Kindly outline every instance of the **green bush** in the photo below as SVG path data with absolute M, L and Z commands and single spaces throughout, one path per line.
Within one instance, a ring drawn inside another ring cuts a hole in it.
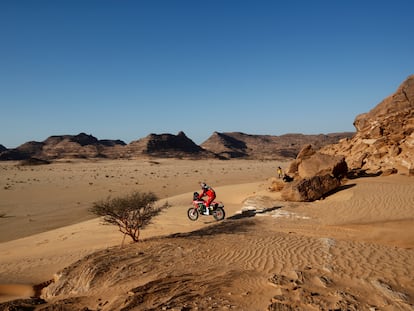
M 151 223 L 152 218 L 161 213 L 161 211 L 169 207 L 168 202 L 160 206 L 155 205 L 158 200 L 157 196 L 151 192 L 142 193 L 138 191 L 132 193 L 123 197 L 108 198 L 94 203 L 90 211 L 95 215 L 103 217 L 103 221 L 104 223 L 118 226 L 120 232 L 131 237 L 134 242 L 138 242 L 139 238 L 140 230 Z

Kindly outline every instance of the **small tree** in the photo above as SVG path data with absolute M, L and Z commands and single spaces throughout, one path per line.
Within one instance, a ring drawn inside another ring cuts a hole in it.
M 155 204 L 158 199 L 156 195 L 151 192 L 143 193 L 136 191 L 123 197 L 108 198 L 94 203 L 90 211 L 95 215 L 103 217 L 103 221 L 108 224 L 117 225 L 119 229 L 119 231 L 126 235 L 130 236 L 134 242 L 138 242 L 139 238 L 140 230 L 151 223 L 152 218 L 156 216 L 164 209 L 169 207 L 168 203 L 166 203 L 161 206 L 156 206 Z

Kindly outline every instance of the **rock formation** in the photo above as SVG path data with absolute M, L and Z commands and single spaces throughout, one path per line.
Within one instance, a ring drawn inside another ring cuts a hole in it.
M 393 172 L 397 171 L 401 173 L 414 175 L 414 75 L 412 75 L 403 82 L 394 94 L 385 99 L 370 111 L 357 116 L 354 122 L 354 125 L 357 131 L 354 137 L 342 140 L 337 144 L 322 148 L 321 152 L 328 154 L 339 155 L 344 155 L 349 168 L 353 170 L 371 174 L 379 174 L 383 172 Z
M 282 198 L 287 201 L 305 202 L 309 202 L 317 200 L 325 196 L 325 195 L 339 187 L 341 185 L 341 181 L 339 179 L 335 178 L 328 174 L 323 175 L 316 175 L 309 178 L 300 179 L 300 180 L 289 183 L 282 189 L 281 194 Z
M 110 157 L 112 149 L 113 149 L 117 146 L 125 146 L 126 144 L 119 140 L 99 140 L 93 136 L 83 133 L 76 135 L 65 135 L 51 136 L 42 142 L 31 141 L 23 144 L 17 148 L 4 151 L 0 153 L 0 160 L 23 160 L 35 158 L 48 160 L 66 158 L 85 158 Z
M 259 135 L 252 135 L 241 133 L 215 133 L 200 146 L 187 137 L 184 132 L 180 132 L 176 135 L 170 134 L 151 134 L 144 138 L 133 141 L 127 144 L 120 140 L 99 140 L 94 136 L 83 133 L 76 135 L 63 135 L 51 136 L 42 142 L 28 142 L 14 149 L 0 151 L 0 160 L 23 160 L 35 157 L 35 158 L 49 160 L 65 158 L 105 158 L 112 159 L 142 157 L 165 157 L 188 158 L 216 158 L 225 159 L 236 158 L 259 159 L 293 159 L 304 144 L 311 143 L 316 149 L 327 144 L 336 142 L 345 137 L 351 137 L 352 133 L 346 133 L 322 135 L 287 134 L 281 136 Z
M 300 152 L 295 160 L 291 162 L 290 166 L 287 172 L 293 178 L 294 182 L 286 183 L 281 192 L 282 198 L 289 201 L 313 201 L 321 198 L 341 185 L 341 179 L 347 175 L 348 169 L 344 156 L 339 156 L 323 154 L 314 150 L 311 145 L 306 145 Z
M 201 145 L 204 149 L 209 150 L 213 152 L 221 157 L 226 158 L 239 158 L 247 156 L 248 152 L 247 146 L 245 142 L 225 133 L 214 132 L 212 136 Z
M 318 175 L 323 175 L 327 174 L 332 176 L 336 178 L 342 178 L 346 177 L 348 170 L 347 164 L 344 156 L 333 155 L 329 155 L 318 152 L 313 149 L 311 145 L 306 145 L 300 152 L 295 160 L 291 162 L 288 170 L 288 174 L 294 175 L 294 179 L 303 179 L 312 177 Z

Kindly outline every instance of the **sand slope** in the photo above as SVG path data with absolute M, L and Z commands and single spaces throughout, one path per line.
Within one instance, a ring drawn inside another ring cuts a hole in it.
M 0 162 L 0 215 L 5 214 L 0 220 L 0 242 L 3 242 L 77 223 L 94 218 L 87 210 L 93 202 L 112 196 L 121 196 L 134 190 L 147 191 L 153 191 L 160 199 L 199 190 L 199 181 L 204 181 L 215 187 L 226 185 L 263 181 L 276 174 L 277 165 L 286 165 L 286 163 L 267 161 L 253 161 L 183 160 L 165 159 L 153 160 L 142 160 L 122 160 L 82 161 L 58 162 L 50 165 L 34 166 L 17 166 L 17 162 Z

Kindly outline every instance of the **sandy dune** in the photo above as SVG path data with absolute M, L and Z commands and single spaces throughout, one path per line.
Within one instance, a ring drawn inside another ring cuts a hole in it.
M 266 191 L 270 181 L 279 163 L 252 161 L 190 161 L 165 160 L 156 162 L 140 161 L 57 164 L 51 166 L 18 168 L 8 165 L 2 166 L 0 212 L 7 215 L 1 219 L 0 272 L 0 300 L 30 296 L 30 286 L 56 278 L 42 293 L 51 306 L 59 307 L 62 297 L 73 309 L 116 310 L 123 308 L 137 310 L 196 310 L 213 308 L 224 310 L 412 310 L 414 305 L 414 182 L 411 176 L 393 176 L 348 180 L 341 190 L 321 201 L 310 203 L 282 202 L 278 193 Z M 122 236 L 114 227 L 104 226 L 85 212 L 90 203 L 111 193 L 119 194 L 145 184 L 173 205 L 142 233 L 143 242 L 121 246 Z M 217 224 L 211 217 L 203 217 L 194 223 L 185 218 L 193 190 L 197 190 L 197 181 L 202 179 L 215 186 L 220 200 L 225 203 L 227 219 Z M 34 224 L 33 228 L 24 228 L 18 235 L 10 230 Z M 208 171 L 212 179 L 203 178 L 203 171 Z M 30 209 L 31 203 L 42 210 Z M 51 223 L 55 217 L 59 225 Z M 9 189 L 2 188 L 8 183 Z
M 240 209 L 242 198 L 253 193 L 249 184 L 239 186 L 234 190 L 225 188 L 223 193 L 217 188 L 227 184 L 252 182 L 259 180 L 262 185 L 280 163 L 253 161 L 195 161 L 173 160 L 128 160 L 126 161 L 111 161 L 60 163 L 44 166 L 19 167 L 14 163 L 0 162 L 0 176 L 1 188 L 0 215 L 5 214 L 0 220 L 0 274 L 0 284 L 14 283 L 35 284 L 51 279 L 54 273 L 87 254 L 122 242 L 122 236 L 115 227 L 101 225 L 100 221 L 87 211 L 93 202 L 111 196 L 118 196 L 134 190 L 153 191 L 161 198 L 167 199 L 174 207 L 155 220 L 156 225 L 150 227 L 143 231 L 142 238 L 185 230 L 190 231 L 206 225 L 201 221 L 194 223 L 186 220 L 186 212 L 191 203 L 192 192 L 199 190 L 198 181 L 203 180 L 214 186 L 218 192 L 218 199 L 226 200 L 226 211 L 231 214 Z

